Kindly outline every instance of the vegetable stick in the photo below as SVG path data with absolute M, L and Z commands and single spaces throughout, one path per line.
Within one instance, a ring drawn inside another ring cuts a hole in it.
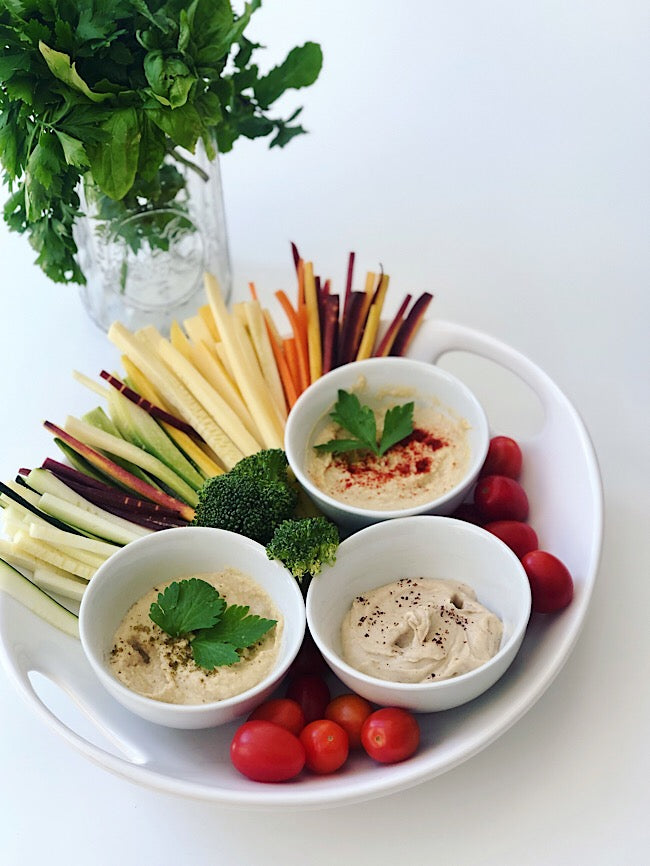
M 322 374 L 322 353 L 318 295 L 313 269 L 313 262 L 307 262 L 304 266 L 304 288 L 307 317 L 307 336 L 310 382 L 316 381 Z
M 72 375 L 74 379 L 101 397 L 106 398 L 108 394 L 108 390 L 99 383 L 78 371 L 74 370 Z
M 299 366 L 299 361 L 295 337 L 283 339 L 282 346 L 289 370 L 298 395 L 302 393 L 301 378 Z
M 48 593 L 55 593 L 63 598 L 80 601 L 87 586 L 88 582 L 76 576 L 41 562 L 37 559 L 31 578 L 35 584 Z
M 156 457 L 128 441 L 101 430 L 94 426 L 72 416 L 68 416 L 64 428 L 68 434 L 86 445 L 109 453 L 116 457 L 120 457 L 131 462 L 173 490 L 176 495 L 192 506 L 196 506 L 198 502 L 198 496 L 195 490 L 180 477 L 177 473 Z
M 200 446 L 192 439 L 181 431 L 162 422 L 162 427 L 173 440 L 206 477 L 223 473 L 223 469 L 206 450 L 206 445 Z M 122 356 L 121 360 L 127 375 L 138 391 L 153 402 L 164 403 L 153 386 L 142 373 L 126 356 Z
M 220 341 L 220 336 L 215 322 L 208 304 L 204 304 L 199 307 L 198 313 L 204 321 L 213 342 L 217 342 Z
M 295 243 L 291 241 L 291 247 L 294 266 L 297 272 L 299 262 L 301 258 L 297 247 Z
M 300 377 L 297 383 L 300 393 L 309 385 L 309 363 L 306 351 L 306 341 L 303 341 L 303 332 L 301 320 L 299 314 L 293 307 L 286 294 L 283 290 L 278 290 L 275 294 L 287 316 L 294 336 L 296 348 L 298 368 Z
M 54 545 L 64 544 L 70 549 L 88 550 L 106 558 L 119 550 L 121 547 L 102 540 L 79 535 L 63 531 L 39 519 L 30 522 L 29 529 L 30 536 L 50 543 Z
M 253 418 L 242 398 L 239 390 L 228 374 L 220 360 L 210 353 L 204 343 L 198 345 L 192 345 L 192 360 L 196 369 L 238 416 L 248 431 L 257 441 L 261 441 L 261 435 Z
M 283 351 L 281 342 L 270 320 L 270 314 L 265 309 L 264 314 L 265 321 L 270 342 L 277 366 L 282 382 L 285 395 L 289 408 L 292 407 L 297 399 L 298 393 L 296 385 L 286 358 Z
M 343 320 L 346 317 L 351 294 L 352 293 L 353 275 L 354 269 L 355 255 L 354 251 L 349 253 L 346 281 L 343 309 Z
M 180 419 L 158 406 L 149 401 L 141 395 L 123 383 L 116 377 L 102 369 L 100 376 L 125 397 L 146 411 L 157 420 L 166 422 L 170 425 L 184 431 L 189 435 L 196 435 L 196 431 L 184 421 Z
M 58 549 L 44 542 L 33 539 L 25 532 L 17 532 L 13 540 L 14 549 L 19 553 L 23 552 L 60 568 L 86 580 L 90 580 L 97 569 L 65 554 L 60 553 Z
M 189 340 L 178 323 L 179 322 L 173 321 L 170 327 L 170 340 L 173 346 L 179 351 L 189 360 L 191 360 L 191 345 Z
M 241 327 L 235 318 L 230 317 L 216 279 L 210 274 L 205 275 L 206 290 L 211 309 L 222 339 L 221 343 L 224 347 L 241 393 L 259 428 L 263 438 L 263 443 L 266 448 L 281 448 L 283 444 L 283 429 L 267 393 L 259 367 L 255 369 L 242 354 L 245 336 Z
M 421 322 L 427 308 L 431 302 L 433 297 L 431 293 L 424 292 L 415 302 L 399 329 L 390 350 L 390 355 L 404 355 L 407 351 L 410 344 Z
M 263 375 L 265 379 L 277 411 L 283 424 L 287 417 L 287 406 L 281 380 L 269 338 L 261 306 L 257 300 L 245 302 L 244 308 L 250 336 Z
M 356 357 L 357 362 L 371 357 L 378 328 L 379 327 L 381 311 L 379 305 L 373 304 L 370 309 L 363 334 Z
M 341 325 L 339 345 L 339 364 L 345 364 L 353 361 L 356 354 L 356 341 L 357 331 L 360 335 L 360 324 L 366 299 L 366 292 L 354 291 L 350 294 Z
M 185 319 L 183 323 L 186 332 L 191 342 L 195 344 L 204 343 L 212 353 L 216 355 L 216 351 L 214 347 L 215 342 L 204 320 L 199 314 L 195 316 Z
M 301 258 L 297 264 L 298 291 L 297 292 L 297 310 L 305 303 L 305 271 L 304 262 Z
M 225 433 L 233 443 L 233 447 L 244 455 L 253 454 L 261 449 L 259 442 L 250 434 L 238 416 L 220 395 L 201 375 L 168 341 L 162 340 L 158 347 L 158 353 L 163 360 L 176 374 L 210 415 L 217 421 Z
M 214 347 L 217 359 L 220 363 L 232 385 L 241 396 L 241 392 L 236 380 L 223 340 L 218 342 L 214 344 Z
M 410 303 L 412 298 L 412 294 L 407 294 L 403 300 L 399 309 L 390 323 L 384 335 L 375 349 L 373 353 L 373 357 L 385 357 L 389 355 L 391 348 L 403 319 L 404 314 Z
M 220 452 L 225 449 L 226 457 L 230 452 L 230 440 L 194 397 L 154 352 L 145 345 L 126 329 L 121 323 L 116 322 L 111 325 L 108 334 L 109 338 L 123 353 L 127 354 L 160 391 L 161 395 L 171 402 L 173 407 L 199 434 L 221 461 L 226 462 Z
M 323 373 L 328 372 L 338 365 L 339 310 L 340 302 L 338 294 L 329 294 L 323 298 L 324 302 L 323 335 L 322 346 L 323 344 Z

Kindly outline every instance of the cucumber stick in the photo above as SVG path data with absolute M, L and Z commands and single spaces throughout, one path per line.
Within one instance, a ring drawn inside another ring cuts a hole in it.
M 149 413 L 114 389 L 111 389 L 108 400 L 111 417 L 123 437 L 136 446 L 147 451 L 160 460 L 195 490 L 202 486 L 204 479 Z
M 84 530 L 99 538 L 118 544 L 124 545 L 140 537 L 144 534 L 149 534 L 149 530 L 144 530 L 131 523 L 132 529 L 128 530 L 116 522 L 112 514 L 110 521 L 58 497 L 46 493 L 41 498 L 41 508 L 55 518 L 75 528 Z
M 195 490 L 191 487 L 174 471 L 157 458 L 133 444 L 111 434 L 106 433 L 79 419 L 69 416 L 66 421 L 65 429 L 72 436 L 92 447 L 133 462 L 146 472 L 153 475 L 177 496 L 194 508 L 198 503 L 198 496 Z
M 78 617 L 69 611 L 9 564 L 0 558 L 0 590 L 5 592 L 55 627 L 72 636 L 79 638 Z
M 97 407 L 81 416 L 83 421 L 102 431 L 110 434 L 120 439 L 121 435 L 120 432 L 112 421 L 101 407 Z M 159 489 L 161 489 L 154 478 L 145 472 L 138 466 L 133 463 L 118 456 L 112 455 L 111 460 L 132 474 Z M 131 489 L 112 476 L 102 473 L 106 481 L 111 484 L 132 493 Z
M 97 517 L 106 523 L 110 523 L 124 530 L 129 536 L 129 540 L 148 534 L 148 530 L 126 519 L 112 513 L 90 502 L 71 488 L 49 471 L 41 468 L 37 468 L 30 471 L 27 477 L 31 486 L 41 495 L 39 499 L 39 507 L 48 514 L 52 513 L 43 504 L 43 495 L 49 494 Z M 107 535 L 101 535 L 101 539 L 106 539 Z

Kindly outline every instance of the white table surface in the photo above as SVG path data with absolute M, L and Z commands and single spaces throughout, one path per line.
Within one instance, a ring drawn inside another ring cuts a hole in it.
M 650 857 L 648 622 L 650 603 L 648 324 L 650 320 L 648 10 L 643 2 L 423 2 L 266 1 L 255 28 L 271 63 L 299 41 L 321 40 L 326 62 L 319 84 L 286 102 L 306 105 L 303 122 L 311 132 L 282 151 L 244 140 L 222 160 L 236 296 L 243 298 L 250 278 L 265 295 L 291 281 L 289 239 L 341 286 L 348 250 L 356 249 L 360 270 L 386 267 L 394 297 L 411 290 L 436 292 L 431 314 L 485 330 L 525 353 L 552 376 L 580 411 L 595 444 L 605 488 L 606 520 L 603 554 L 592 602 L 579 642 L 561 673 L 533 708 L 496 742 L 456 769 L 402 793 L 344 808 L 268 814 L 233 810 L 146 790 L 91 764 L 43 724 L 0 671 L 0 859 L 9 866 L 49 864 L 298 864 L 428 862 L 452 864 L 644 864 Z M 0 478 L 53 453 L 41 422 L 88 408 L 88 393 L 70 377 L 74 368 L 95 376 L 116 357 L 112 346 L 86 316 L 74 288 L 50 284 L 35 266 L 28 243 L 0 227 L 0 314 L 2 325 Z

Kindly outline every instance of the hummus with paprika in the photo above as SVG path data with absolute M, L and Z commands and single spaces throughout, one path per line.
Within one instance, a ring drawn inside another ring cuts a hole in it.
M 444 410 L 434 399 L 427 402 L 415 399 L 412 432 L 380 457 L 369 451 L 355 451 L 344 453 L 331 453 L 310 448 L 305 472 L 314 485 L 333 499 L 355 507 L 386 511 L 411 508 L 432 501 L 457 486 L 464 478 L 470 466 L 469 422 Z M 332 420 L 319 427 L 310 445 L 315 446 L 337 438 L 348 439 L 350 434 Z M 382 433 L 382 423 L 386 410 L 406 400 L 376 396 L 376 405 L 372 406 L 375 415 L 378 435 Z
M 365 674 L 384 680 L 406 683 L 436 682 L 468 672 L 484 664 L 498 652 L 504 627 L 498 617 L 479 603 L 473 590 L 467 585 L 449 580 L 417 578 L 403 578 L 356 597 L 342 624 L 341 632 L 342 656 L 348 664 Z
M 147 697 L 167 703 L 194 705 L 218 701 L 240 694 L 262 681 L 271 671 L 279 654 L 284 619 L 270 597 L 253 579 L 232 567 L 217 573 L 192 575 L 213 584 L 229 605 L 248 605 L 251 614 L 277 621 L 275 626 L 254 645 L 240 651 L 240 661 L 208 670 L 197 665 L 192 656 L 190 641 L 186 637 L 176 638 L 166 634 L 149 617 L 150 606 L 173 580 L 157 585 L 131 606 L 117 630 L 109 660 L 112 673 L 128 688 Z

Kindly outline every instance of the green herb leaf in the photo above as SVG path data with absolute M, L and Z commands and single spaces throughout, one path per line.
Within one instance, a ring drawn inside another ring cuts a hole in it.
M 151 606 L 149 616 L 160 628 L 172 637 L 182 637 L 190 634 L 193 657 L 197 665 L 209 670 L 222 665 L 230 665 L 240 660 L 239 650 L 253 645 L 275 625 L 276 621 L 249 614 L 249 606 L 234 605 L 228 606 L 214 586 L 198 577 L 172 582 Z
M 194 660 L 197 665 L 207 670 L 211 670 L 219 666 L 226 666 L 231 665 L 239 661 L 240 657 L 236 649 L 230 644 L 218 641 L 211 638 L 206 634 L 202 632 L 192 641 L 192 652 Z
M 343 390 L 338 390 L 338 399 L 330 416 L 340 427 L 352 434 L 355 438 L 332 439 L 327 442 L 314 446 L 317 451 L 333 453 L 345 453 L 355 450 L 369 450 L 377 456 L 382 456 L 393 446 L 410 434 L 413 429 L 413 402 L 393 407 L 385 413 L 381 442 L 377 445 L 377 437 L 375 415 L 369 406 L 362 405 L 356 396 Z
M 209 629 L 216 623 L 226 607 L 226 603 L 214 586 L 198 578 L 192 578 L 171 583 L 151 606 L 149 616 L 163 631 L 175 638 L 200 629 Z
M 405 404 L 395 406 L 387 411 L 384 420 L 384 425 L 381 439 L 379 447 L 379 455 L 383 455 L 387 451 L 394 445 L 409 435 L 413 430 L 413 417 L 414 403 L 410 402 Z

